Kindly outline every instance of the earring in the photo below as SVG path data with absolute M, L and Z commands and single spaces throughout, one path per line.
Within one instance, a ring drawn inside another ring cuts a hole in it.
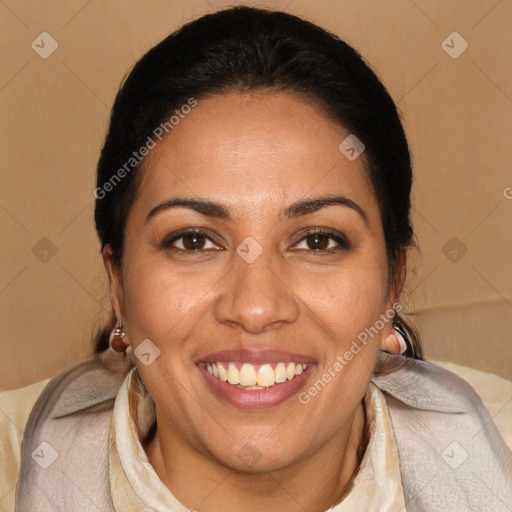
M 386 352 L 397 355 L 398 354 L 402 354 L 406 351 L 408 347 L 407 343 L 404 338 L 400 331 L 393 327 L 393 333 L 388 336 L 385 341 L 385 346 L 397 347 L 390 350 L 383 350 Z
M 403 336 L 398 330 L 393 327 L 393 332 L 398 342 L 399 348 L 399 353 L 402 354 L 407 351 L 408 346 Z
M 109 337 L 109 344 L 112 349 L 117 352 L 125 352 L 127 348 L 127 344 L 121 341 L 126 334 L 123 330 L 123 324 L 121 323 L 120 325 L 112 330 Z

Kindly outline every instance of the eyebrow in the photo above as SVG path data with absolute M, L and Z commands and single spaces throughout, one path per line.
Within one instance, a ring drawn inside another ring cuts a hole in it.
M 183 207 L 191 209 L 205 216 L 228 221 L 233 219 L 228 207 L 209 200 L 199 199 L 174 198 L 165 201 L 152 208 L 145 219 L 146 224 L 151 218 L 164 211 L 178 207 Z M 338 205 L 350 208 L 358 213 L 367 225 L 368 223 L 367 216 L 362 208 L 356 203 L 350 199 L 342 196 L 327 196 L 306 200 L 300 200 L 287 207 L 284 211 L 284 217 L 288 219 L 307 215 L 315 212 L 327 206 Z

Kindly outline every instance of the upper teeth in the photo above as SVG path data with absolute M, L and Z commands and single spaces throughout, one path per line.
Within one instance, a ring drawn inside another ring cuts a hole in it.
M 269 387 L 277 383 L 281 383 L 294 378 L 294 376 L 302 374 L 307 368 L 307 363 L 280 362 L 276 364 L 274 369 L 271 364 L 256 365 L 256 367 L 249 363 L 243 363 L 239 369 L 234 363 L 210 362 L 204 364 L 208 372 L 214 376 L 233 385 L 238 385 L 246 387 L 252 386 L 265 387 Z

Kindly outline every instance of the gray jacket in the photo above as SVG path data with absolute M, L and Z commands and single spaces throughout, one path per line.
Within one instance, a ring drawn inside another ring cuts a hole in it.
M 407 512 L 512 511 L 512 454 L 503 440 L 481 400 L 469 384 L 452 373 L 431 363 L 394 356 L 403 363 L 401 368 L 385 376 L 373 377 L 372 381 L 385 393 L 397 441 Z M 45 388 L 35 404 L 28 421 L 22 446 L 20 475 L 16 496 L 16 512 L 76 511 L 113 512 L 114 508 L 110 494 L 108 467 L 108 437 L 113 404 L 119 389 L 130 368 L 121 354 L 114 362 L 96 356 L 53 378 Z M 46 469 L 35 462 L 39 450 L 55 450 L 58 458 Z

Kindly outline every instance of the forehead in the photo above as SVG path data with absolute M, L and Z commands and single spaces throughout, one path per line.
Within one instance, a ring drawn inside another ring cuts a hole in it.
M 136 202 L 137 209 L 148 210 L 156 203 L 170 196 L 205 197 L 229 205 L 241 214 L 254 215 L 254 207 L 283 205 L 311 196 L 341 194 L 364 206 L 370 216 L 378 213 L 373 191 L 365 166 L 364 155 L 351 162 L 340 152 L 339 145 L 351 133 L 324 113 L 318 104 L 291 93 L 265 91 L 253 93 L 241 93 L 233 92 L 199 99 L 197 105 L 175 125 L 173 130 L 146 156 L 142 180 Z

